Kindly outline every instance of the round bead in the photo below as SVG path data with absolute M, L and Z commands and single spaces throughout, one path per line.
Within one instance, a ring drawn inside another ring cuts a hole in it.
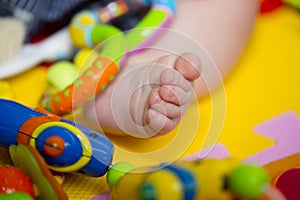
M 14 193 L 2 194 L 0 194 L 0 200 L 32 200 L 32 199 L 27 193 L 23 193 L 15 192 Z
M 251 164 L 244 164 L 239 166 L 235 169 L 232 172 L 229 176 L 228 179 L 229 188 L 231 189 L 234 194 L 241 198 L 257 198 L 261 196 L 263 194 L 264 188 L 268 183 L 268 176 L 266 171 L 261 167 Z
M 283 2 L 293 6 L 296 8 L 300 9 L 300 1 L 298 0 L 284 0 Z
M 74 63 L 76 67 L 81 73 L 85 71 L 91 66 L 95 59 L 99 56 L 96 52 L 97 51 L 87 48 L 83 48 L 75 55 L 74 59 Z
M 82 10 L 73 17 L 71 22 L 69 26 L 69 29 L 70 37 L 74 45 L 80 47 L 91 47 L 88 41 L 86 37 L 89 37 L 89 33 L 92 28 L 99 22 L 98 19 L 97 13 L 91 10 Z
M 45 142 L 44 147 L 43 149 L 46 154 L 47 155 L 54 158 L 57 157 L 59 157 L 64 151 L 65 147 L 65 143 L 63 139 L 61 137 L 57 136 L 51 136 L 53 137 L 49 137 Z
M 135 168 L 129 163 L 125 162 L 120 162 L 115 164 L 108 170 L 106 180 L 107 178 L 107 182 L 110 187 L 110 188 L 114 187 L 120 178 L 125 174 Z
M 51 85 L 53 85 L 56 89 L 60 91 L 62 90 L 69 85 L 74 82 L 75 79 L 77 78 L 78 72 L 74 64 L 68 61 L 59 61 L 50 66 L 50 67 L 47 74 L 47 78 Z

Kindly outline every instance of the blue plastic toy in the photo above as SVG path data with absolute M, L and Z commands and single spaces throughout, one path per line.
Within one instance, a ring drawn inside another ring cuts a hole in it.
M 0 146 L 8 148 L 11 144 L 28 144 L 36 148 L 44 158 L 50 169 L 60 172 L 67 172 L 84 174 L 90 176 L 98 177 L 104 175 L 111 164 L 114 148 L 112 143 L 105 137 L 101 134 L 69 120 L 64 119 L 39 108 L 35 109 L 32 109 L 18 103 L 8 100 L 0 99 Z

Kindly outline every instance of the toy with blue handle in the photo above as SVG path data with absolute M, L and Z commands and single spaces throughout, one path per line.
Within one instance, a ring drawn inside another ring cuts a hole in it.
M 46 111 L 37 108 L 35 110 L 18 103 L 8 100 L 0 99 L 0 146 L 4 147 L 8 147 L 13 144 L 15 145 L 19 143 L 24 144 L 29 144 L 37 149 L 44 158 L 49 167 L 50 168 L 55 171 L 62 172 L 78 173 L 96 177 L 104 175 L 111 164 L 114 149 L 113 145 L 109 140 L 99 133 L 69 120 L 63 119 Z
M 70 35 L 74 43 L 79 46 L 88 46 L 92 47 L 105 40 L 99 56 L 87 70 L 83 73 L 71 84 L 64 89 L 52 95 L 48 98 L 42 100 L 45 108 L 51 112 L 61 116 L 62 115 L 70 113 L 75 109 L 83 105 L 88 101 L 92 99 L 104 89 L 110 81 L 112 81 L 119 71 L 120 67 L 124 65 L 126 58 L 130 55 L 136 54 L 143 50 L 147 49 L 170 24 L 175 14 L 175 10 L 176 0 L 155 0 L 151 9 L 141 21 L 131 30 L 125 33 L 123 33 L 117 28 L 111 25 L 97 24 L 96 14 L 91 11 L 84 11 L 75 16 L 69 28 Z M 107 41 L 106 39 L 113 37 Z

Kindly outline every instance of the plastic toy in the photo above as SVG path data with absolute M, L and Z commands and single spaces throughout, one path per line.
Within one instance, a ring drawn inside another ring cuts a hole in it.
M 267 13 L 273 11 L 282 6 L 285 4 L 293 7 L 297 9 L 300 9 L 300 1 L 298 0 L 262 0 L 261 2 L 260 9 L 260 13 Z
M 25 193 L 11 193 L 9 194 L 0 194 L 0 200 L 32 200 L 32 198 L 28 195 Z
M 9 148 L 9 152 L 14 165 L 18 167 L 25 173 L 29 176 L 32 183 L 36 186 L 35 195 L 35 199 L 40 200 L 38 199 L 45 200 L 65 200 L 69 198 L 61 186 L 61 184 L 50 171 L 47 165 L 44 160 L 36 149 L 29 145 L 20 144 L 16 146 L 12 144 Z
M 283 5 L 283 4 L 282 0 L 261 0 L 260 11 L 260 13 L 264 13 L 273 12 L 271 11 L 275 10 Z
M 64 119 L 38 108 L 34 110 L 12 101 L 3 99 L 0 99 L 0 108 L 1 112 L 0 119 L 0 146 L 7 147 L 7 149 L 10 145 L 23 144 L 30 145 L 38 150 L 50 168 L 55 171 L 62 172 L 68 172 L 84 174 L 90 176 L 100 176 L 104 175 L 111 163 L 114 149 L 113 144 L 105 137 L 99 133 L 68 120 Z
M 47 73 L 47 77 L 48 83 L 49 83 L 59 91 L 64 89 L 67 86 L 71 84 L 75 80 L 79 73 L 75 65 L 72 63 L 68 61 L 60 61 L 55 63 L 50 66 Z
M 30 179 L 27 175 L 23 173 L 21 169 L 18 168 L 13 166 L 0 166 L 0 180 L 1 178 L 0 185 L 0 194 L 6 193 L 19 192 L 26 193 L 32 197 L 33 199 L 34 197 L 34 190 L 33 185 Z
M 151 0 L 135 0 L 127 1 L 121 0 L 117 0 L 107 4 L 106 6 L 99 9 L 99 16 L 101 23 L 106 23 L 118 18 L 123 15 L 139 10 L 145 6 L 150 6 L 151 4 Z
M 164 163 L 158 166 L 140 170 L 132 170 L 122 176 L 111 190 L 111 199 L 123 199 L 140 200 L 161 199 L 184 200 L 189 200 L 193 199 L 202 200 L 216 199 L 220 200 L 243 199 L 260 199 L 264 197 L 277 200 L 284 199 L 278 191 L 269 186 L 269 182 L 267 172 L 261 167 L 251 164 L 243 164 L 240 160 L 232 158 L 227 158 L 222 160 L 208 159 L 191 162 L 177 162 L 173 164 Z
M 284 0 L 282 1 L 288 5 L 295 7 L 295 8 L 300 9 L 300 1 L 298 0 Z
M 57 200 L 64 200 L 69 199 L 61 186 L 61 184 L 55 177 L 61 177 L 59 176 L 54 176 L 49 170 L 47 165 L 36 149 L 28 145 L 19 144 L 18 146 L 12 145 L 9 148 L 10 156 L 15 166 L 0 166 L 0 199 L 30 199 Z
M 287 199 L 291 200 L 295 199 L 299 199 L 300 197 L 299 189 L 300 189 L 300 166 L 296 167 L 294 167 L 290 169 L 286 170 L 275 177 L 272 183 L 274 186 L 275 187 L 279 189 Z
M 116 28 L 109 25 L 97 25 L 93 14 L 87 14 L 85 24 L 81 24 L 80 25 L 80 20 L 84 21 L 81 17 L 73 23 L 83 27 L 79 35 L 73 34 L 71 29 L 71 35 L 75 35 L 76 40 L 80 44 L 85 44 L 88 46 L 93 46 L 104 39 L 111 37 L 113 38 L 106 41 L 100 53 L 101 55 L 96 59 L 91 67 L 64 90 L 49 97 L 49 99 L 44 100 L 46 109 L 58 115 L 63 115 L 84 104 L 105 88 L 108 83 L 112 80 L 125 60 L 126 56 L 125 55 L 136 53 L 149 45 L 163 30 L 170 23 L 175 11 L 175 0 L 157 0 L 152 8 L 136 27 L 131 31 L 125 34 Z M 102 30 L 108 30 L 106 34 L 102 35 Z M 84 28 L 86 24 L 88 28 Z

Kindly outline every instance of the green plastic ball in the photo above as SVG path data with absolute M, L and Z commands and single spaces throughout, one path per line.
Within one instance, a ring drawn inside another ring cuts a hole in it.
M 298 0 L 284 0 L 283 2 L 295 7 L 296 8 L 300 9 L 300 1 Z
M 115 164 L 108 170 L 106 178 L 107 180 L 107 182 L 110 188 L 113 188 L 117 183 L 122 176 L 128 172 L 134 169 L 134 168 L 130 163 L 124 162 L 120 162 Z
M 52 85 L 59 91 L 64 89 L 69 85 L 74 82 L 78 75 L 78 70 L 77 70 L 75 65 L 72 63 L 68 61 L 60 61 L 51 65 L 47 73 L 47 78 L 48 82 Z
M 267 173 L 263 168 L 256 165 L 250 164 L 243 164 L 234 169 L 228 178 L 228 183 L 229 187 L 235 195 L 241 198 L 259 198 L 263 193 L 264 189 L 267 185 L 269 181 L 268 175 Z
M 26 193 L 12 193 L 8 194 L 0 194 L 0 200 L 32 200 L 32 198 Z

